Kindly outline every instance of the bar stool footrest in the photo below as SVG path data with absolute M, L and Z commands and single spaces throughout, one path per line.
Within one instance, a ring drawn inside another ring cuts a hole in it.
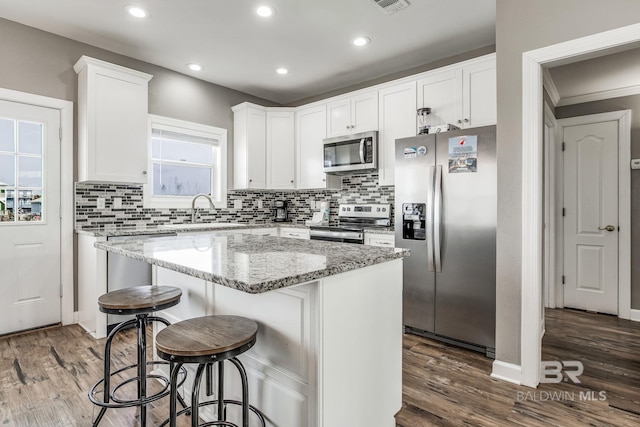
M 236 427 L 240 427 L 236 424 L 228 421 L 212 421 L 197 425 L 200 427 L 217 426 Z M 266 425 L 264 417 L 260 410 L 259 410 L 249 403 L 249 410 L 255 414 L 258 418 L 261 427 L 265 427 Z M 219 403 L 218 400 L 212 400 L 210 401 L 200 402 L 198 405 L 199 408 L 206 406 L 212 405 L 216 405 Z M 177 412 L 176 418 L 182 415 L 186 414 L 190 414 L 191 410 L 191 405 Z M 242 406 L 242 402 L 235 400 L 230 399 L 226 399 L 222 402 L 226 405 L 231 404 Z M 162 427 L 168 425 L 170 420 L 168 419 L 162 423 L 157 427 Z
M 102 385 L 105 381 L 104 377 L 93 385 L 88 394 L 90 401 L 96 405 L 105 408 L 123 408 L 137 406 L 155 401 L 170 394 L 170 380 L 166 376 L 158 374 L 147 374 L 147 379 L 159 379 L 163 384 L 163 388 L 158 392 L 143 399 L 133 399 L 129 400 L 119 399 L 116 395 L 117 390 L 121 387 L 135 381 L 140 381 L 138 376 L 127 378 L 113 387 L 109 394 L 109 401 L 99 400 L 95 394 L 103 394 L 104 391 Z M 136 363 L 111 372 L 111 377 L 120 373 L 137 367 Z M 187 374 L 185 367 L 183 365 L 180 370 L 181 379 L 178 382 L 178 388 L 185 382 Z M 171 365 L 166 361 L 148 361 L 146 366 L 160 365 Z

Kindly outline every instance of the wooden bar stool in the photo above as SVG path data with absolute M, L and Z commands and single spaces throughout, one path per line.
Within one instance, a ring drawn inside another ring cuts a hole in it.
M 165 376 L 157 374 L 146 374 L 147 366 L 159 364 L 169 364 L 171 372 L 173 364 L 163 361 L 147 361 L 147 348 L 146 329 L 149 324 L 157 321 L 169 327 L 170 322 L 163 318 L 155 316 L 149 316 L 150 313 L 168 308 L 178 304 L 182 294 L 181 288 L 168 286 L 139 286 L 119 290 L 107 293 L 99 297 L 98 302 L 100 311 L 108 314 L 129 315 L 135 315 L 136 319 L 131 319 L 118 324 L 109 334 L 106 340 L 104 355 L 104 376 L 89 390 L 89 397 L 92 403 L 102 407 L 92 426 L 98 426 L 108 408 L 140 407 L 140 426 L 146 426 L 146 405 L 169 394 L 169 386 L 170 380 Z M 137 363 L 111 372 L 111 350 L 112 342 L 117 333 L 134 325 L 137 329 Z M 118 392 L 124 386 L 133 382 L 137 382 L 137 397 L 133 399 L 118 397 Z M 136 376 L 123 380 L 112 388 L 112 377 L 133 368 L 137 368 Z M 147 396 L 147 380 L 152 378 L 160 381 L 164 384 L 160 391 L 152 395 Z M 186 370 L 181 369 L 181 383 L 186 379 Z M 103 395 L 101 400 L 97 396 L 101 391 Z
M 191 411 L 191 427 L 204 426 L 218 426 L 239 427 L 226 419 L 226 407 L 229 404 L 242 406 L 242 427 L 249 427 L 249 410 L 256 415 L 262 427 L 265 427 L 265 421 L 261 412 L 249 403 L 249 397 L 247 376 L 243 364 L 235 357 L 248 350 L 255 344 L 258 327 L 255 321 L 240 316 L 216 315 L 191 319 L 176 323 L 158 333 L 155 340 L 158 357 L 175 364 L 171 373 L 170 416 L 161 426 L 169 423 L 171 427 L 175 427 L 178 416 Z M 197 363 L 198 367 L 193 383 L 190 407 L 177 412 L 176 402 L 179 372 L 184 363 Z M 227 359 L 238 369 L 242 386 L 242 401 L 224 399 L 224 363 Z M 218 390 L 216 399 L 200 403 L 199 395 L 202 376 L 207 371 L 207 396 L 212 395 L 212 367 L 216 362 L 218 370 Z M 199 408 L 206 405 L 217 405 L 217 420 L 199 424 Z

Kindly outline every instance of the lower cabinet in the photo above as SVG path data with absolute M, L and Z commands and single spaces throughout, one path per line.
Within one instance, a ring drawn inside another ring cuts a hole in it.
M 365 232 L 365 236 L 364 243 L 365 245 L 385 247 L 395 247 L 395 234 L 385 234 L 371 233 Z
M 273 236 L 278 236 L 278 228 L 276 227 L 269 227 L 267 228 L 255 228 L 251 229 L 250 233 L 254 235 Z
M 285 237 L 301 239 L 310 239 L 310 233 L 309 229 L 305 228 L 294 228 L 280 227 L 280 237 Z
M 316 426 L 316 364 L 314 354 L 316 335 L 316 322 L 314 311 L 317 284 L 309 284 L 257 294 L 249 294 L 203 280 L 158 267 L 154 267 L 156 285 L 179 286 L 183 292 L 180 303 L 159 313 L 172 323 L 205 315 L 238 315 L 254 319 L 260 325 L 256 343 L 248 352 L 238 356 L 248 373 L 251 404 L 260 409 L 268 418 L 267 426 Z M 229 364 L 225 381 L 225 398 L 240 400 L 241 392 L 239 381 L 235 381 L 237 375 L 234 368 Z M 229 404 L 227 411 L 230 420 L 241 426 L 241 414 L 239 408 Z M 206 420 L 215 420 L 215 406 L 201 408 L 201 416 Z M 195 374 L 195 365 L 185 365 L 192 379 Z M 184 387 L 184 398 L 190 399 L 190 387 Z M 257 425 L 252 413 L 250 425 Z M 156 323 L 154 327 L 156 334 L 161 329 Z

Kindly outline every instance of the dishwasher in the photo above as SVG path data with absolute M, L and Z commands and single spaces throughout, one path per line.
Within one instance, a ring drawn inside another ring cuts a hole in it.
M 109 252 L 107 252 L 107 292 L 138 286 L 148 285 L 152 285 L 152 269 L 149 263 Z M 166 232 L 168 233 L 145 235 L 117 236 L 106 237 L 108 242 L 117 242 L 145 238 L 143 239 L 175 236 L 176 232 Z M 107 334 L 118 324 L 124 321 L 135 318 L 135 315 L 117 315 L 107 314 Z

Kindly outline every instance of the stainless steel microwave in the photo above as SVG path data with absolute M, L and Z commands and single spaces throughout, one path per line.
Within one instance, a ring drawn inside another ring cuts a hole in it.
M 345 174 L 359 172 L 369 171 L 377 169 L 377 131 L 372 131 L 345 136 L 323 139 L 323 172 L 331 174 Z

